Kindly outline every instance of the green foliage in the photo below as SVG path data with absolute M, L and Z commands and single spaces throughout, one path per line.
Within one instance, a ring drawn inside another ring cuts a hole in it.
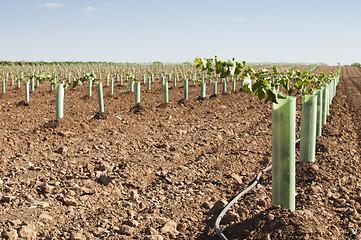
M 318 64 L 313 65 L 310 69 L 302 72 L 298 70 L 294 71 L 293 69 L 280 72 L 275 65 L 272 70 L 264 69 L 255 70 L 252 66 L 247 65 L 245 61 L 241 62 L 234 59 L 223 61 L 217 56 L 213 59 L 201 58 L 197 57 L 194 62 L 196 63 L 196 67 L 198 67 L 209 75 L 215 73 L 222 78 L 225 78 L 231 76 L 235 76 L 239 79 L 243 80 L 246 78 L 252 78 L 252 86 L 247 85 L 243 85 L 242 90 L 250 94 L 254 94 L 261 100 L 265 99 L 266 102 L 270 101 L 274 103 L 278 103 L 278 99 L 284 99 L 293 94 L 305 95 L 312 94 L 316 86 L 319 86 L 329 82 L 335 78 L 339 73 L 339 67 L 337 73 L 324 74 L 322 73 L 318 76 L 309 72 L 313 71 L 318 65 Z
M 361 64 L 359 63 L 353 63 L 349 66 L 354 66 L 361 67 Z
M 74 81 L 73 82 L 72 87 L 75 88 L 81 83 L 79 82 L 83 83 L 87 81 L 91 81 L 90 80 L 94 83 L 98 82 L 100 80 L 98 79 L 97 79 L 94 73 L 85 73 L 82 77 Z

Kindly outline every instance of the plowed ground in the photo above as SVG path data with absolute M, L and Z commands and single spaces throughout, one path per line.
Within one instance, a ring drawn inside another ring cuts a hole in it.
M 86 85 L 66 92 L 64 118 L 55 122 L 55 97 L 45 84 L 32 93 L 29 107 L 18 104 L 23 98 L 23 90 L 10 86 L 0 100 L 0 232 L 5 239 L 14 239 L 18 237 L 40 239 L 217 239 L 214 229 L 214 220 L 222 209 L 213 206 L 220 200 L 229 201 L 247 186 L 255 177 L 257 173 L 271 163 L 271 105 L 239 91 L 201 100 L 197 99 L 200 91 L 199 86 L 190 87 L 190 100 L 185 103 L 181 101 L 183 93 L 179 86 L 170 89 L 170 104 L 163 106 L 161 88 L 155 84 L 150 91 L 142 90 L 141 108 L 133 108 L 134 94 L 121 92 L 124 86 L 116 86 L 114 97 L 106 94 L 105 99 L 106 118 L 94 118 L 97 111 L 97 97 L 86 97 Z M 361 181 L 360 152 L 361 70 L 356 67 L 342 67 L 340 82 L 322 136 L 317 139 L 316 163 L 312 164 L 297 164 L 297 197 L 296 210 L 292 212 L 271 205 L 271 177 L 269 172 L 264 175 L 260 184 L 233 206 L 221 226 L 228 239 L 361 239 Z M 332 71 L 333 67 L 322 66 L 322 72 Z M 213 91 L 208 84 L 207 97 Z

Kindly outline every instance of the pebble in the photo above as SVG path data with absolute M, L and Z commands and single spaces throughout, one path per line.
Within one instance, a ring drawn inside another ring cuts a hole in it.
M 119 232 L 122 234 L 128 235 L 132 235 L 135 231 L 135 228 L 127 225 L 121 225 L 119 228 Z
M 316 164 L 312 164 L 311 167 L 311 169 L 315 170 L 313 171 L 318 171 L 319 170 L 319 166 Z
M 123 222 L 123 224 L 133 227 L 138 227 L 139 226 L 139 222 L 135 220 L 127 220 Z
M 82 235 L 81 233 L 73 232 L 72 234 L 71 232 L 70 240 L 86 240 L 86 236 Z
M 139 201 L 139 195 L 137 191 L 138 190 L 131 190 L 130 195 L 130 196 L 132 200 Z
M 11 220 L 10 223 L 15 226 L 20 226 L 22 223 L 22 221 L 18 219 L 13 219 L 15 220 Z
M 156 229 L 152 227 L 148 227 L 145 229 L 145 233 L 149 235 L 158 235 L 158 233 Z
M 185 232 L 185 231 L 187 227 L 185 223 L 179 223 L 177 226 L 177 231 L 181 232 Z
M 110 183 L 112 182 L 113 178 L 110 177 L 106 175 L 102 175 L 98 178 L 99 180 L 99 181 L 102 185 L 106 186 Z
M 48 214 L 44 212 L 39 215 L 39 219 L 40 219 L 44 220 L 49 221 L 53 220 L 53 217 Z
M 78 205 L 78 201 L 76 201 L 76 199 L 70 196 L 68 196 L 63 199 L 65 200 L 63 200 L 66 205 L 72 206 L 76 206 Z
M 18 234 L 16 230 L 14 229 L 8 229 L 10 230 L 5 230 L 3 231 L 1 237 L 2 235 L 2 238 L 9 240 L 17 240 L 18 238 Z
M 36 238 L 37 233 L 36 230 L 36 226 L 32 223 L 31 223 L 27 225 L 23 225 L 18 231 L 19 238 L 20 237 L 29 240 L 35 240 Z
M 177 228 L 177 223 L 175 221 L 171 220 L 170 220 L 165 223 L 165 224 L 160 230 L 161 233 L 172 233 L 176 234 L 178 233 Z
M 3 195 L 1 199 L 1 202 L 5 202 L 8 203 L 14 200 L 16 198 L 14 196 L 10 195 Z
M 60 147 L 55 151 L 53 152 L 60 154 L 64 154 L 67 150 L 67 148 L 65 147 Z
M 45 194 L 46 193 L 50 193 L 54 188 L 55 187 L 46 183 L 44 183 L 39 186 L 41 193 Z
M 160 235 L 156 234 L 158 235 L 155 235 L 147 236 L 143 239 L 148 240 L 163 240 L 164 238 Z

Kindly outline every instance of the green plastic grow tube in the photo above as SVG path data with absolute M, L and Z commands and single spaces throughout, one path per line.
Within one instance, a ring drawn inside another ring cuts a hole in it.
M 164 103 L 168 103 L 169 102 L 168 93 L 168 83 L 166 80 L 163 84 L 163 97 Z
M 200 88 L 201 86 L 200 91 L 200 98 L 202 98 L 202 99 L 206 97 L 206 83 L 204 82 L 202 82 Z
M 135 85 L 135 106 L 137 106 L 140 102 L 140 92 L 141 94 L 140 89 L 141 87 L 140 82 L 136 82 Z
M 284 209 L 288 209 L 295 210 L 295 127 L 296 97 L 290 97 L 286 99 L 278 99 L 279 103 L 273 103 L 272 108 L 272 204 L 279 205 Z
M 321 87 L 322 93 L 322 124 L 326 124 L 327 116 L 327 100 L 328 94 L 326 86 L 322 86 L 324 87 Z
M 104 112 L 104 108 L 103 93 L 102 83 L 100 82 L 98 83 L 97 84 L 97 92 L 98 98 L 99 112 L 100 114 Z
M 318 96 L 317 99 L 317 112 L 316 129 L 316 136 L 321 136 L 322 134 L 322 105 L 323 93 L 322 89 L 318 89 L 320 90 L 315 90 L 314 94 Z
M 300 162 L 315 162 L 316 135 L 317 111 L 317 101 L 318 95 L 306 95 L 302 97 L 301 123 L 300 149 Z
M 184 100 L 187 101 L 188 99 L 188 79 L 184 79 Z
M 64 95 L 64 88 L 63 84 L 57 84 L 56 87 L 56 119 L 64 118 L 63 117 L 63 113 Z

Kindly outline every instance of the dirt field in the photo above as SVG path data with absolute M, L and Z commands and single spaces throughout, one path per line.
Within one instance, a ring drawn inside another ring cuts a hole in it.
M 48 85 L 42 85 L 31 94 L 29 107 L 19 104 L 24 98 L 23 88 L 7 86 L 7 93 L 0 98 L 0 234 L 5 239 L 202 239 L 217 239 L 214 228 L 214 221 L 224 205 L 249 185 L 258 173 L 271 163 L 271 105 L 239 91 L 211 98 L 212 86 L 207 84 L 207 97 L 203 100 L 198 99 L 200 88 L 191 84 L 189 102 L 180 101 L 183 97 L 183 89 L 178 86 L 169 88 L 169 105 L 164 105 L 160 84 L 157 80 L 149 92 L 143 84 L 140 108 L 134 108 L 134 93 L 120 93 L 125 88 L 117 84 L 112 97 L 109 93 L 109 87 L 104 86 L 105 118 L 96 118 L 98 109 L 96 91 L 89 99 L 86 86 L 65 90 L 64 118 L 55 122 L 55 93 L 48 90 Z M 322 136 L 317 138 L 316 162 L 312 164 L 297 163 L 296 175 L 296 210 L 292 212 L 271 205 L 271 176 L 269 172 L 264 175 L 259 185 L 232 207 L 222 223 L 222 230 L 229 239 L 361 239 L 361 173 L 359 144 L 361 139 L 361 69 L 356 67 L 342 67 L 340 81 Z M 336 67 L 321 66 L 316 71 L 328 72 Z

